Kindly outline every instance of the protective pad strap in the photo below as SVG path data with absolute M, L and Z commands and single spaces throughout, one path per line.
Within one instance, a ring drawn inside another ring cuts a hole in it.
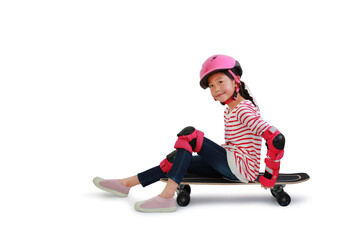
M 204 133 L 195 129 L 193 129 L 195 130 L 191 133 L 187 135 L 182 135 L 178 134 L 178 139 L 175 144 L 174 147 L 177 149 L 181 148 L 186 150 L 190 152 L 190 153 L 195 152 L 197 152 L 198 153 L 201 149 L 203 142 L 204 137 Z
M 271 188 L 274 186 L 277 179 L 279 175 L 279 168 L 275 169 L 271 169 L 270 167 L 266 165 L 266 170 L 263 176 L 261 176 L 259 181 L 263 186 Z
M 276 128 L 272 126 L 271 125 L 262 135 L 262 137 L 266 140 L 266 144 L 268 149 L 267 154 L 267 156 L 273 160 L 278 160 L 282 158 L 284 154 L 285 140 L 285 138 L 283 134 Z
M 278 130 L 279 133 L 278 129 L 273 126 L 270 126 L 262 135 L 262 136 L 266 141 L 274 135 Z
M 280 160 L 272 160 L 268 158 L 265 158 L 265 162 L 266 166 L 273 170 L 276 170 L 280 168 Z

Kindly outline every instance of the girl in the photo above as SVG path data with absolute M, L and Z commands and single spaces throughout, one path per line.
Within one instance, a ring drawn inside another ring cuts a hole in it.
M 169 179 L 162 193 L 146 201 L 135 203 L 135 209 L 144 212 L 171 212 L 176 210 L 176 203 L 174 199 L 175 192 L 186 172 L 213 177 L 222 177 L 247 183 L 256 179 L 259 173 L 262 137 L 266 140 L 268 149 L 265 161 L 266 165 L 266 170 L 264 175 L 259 178 L 263 187 L 273 187 L 279 173 L 280 160 L 284 152 L 285 138 L 276 128 L 271 126 L 261 118 L 258 108 L 246 88 L 245 83 L 240 80 L 243 72 L 241 66 L 234 58 L 223 55 L 215 55 L 205 60 L 200 73 L 200 86 L 204 89 L 209 88 L 214 99 L 227 107 L 224 112 L 225 126 L 225 143 L 221 146 L 204 137 L 204 133 L 197 130 L 193 127 L 185 127 L 178 135 L 178 139 L 175 144 L 176 150 L 171 153 L 157 166 L 129 178 L 105 180 L 97 176 L 93 181 L 97 187 L 121 197 L 127 197 L 130 189 L 140 183 L 143 187 L 158 181 L 162 178 L 168 177 Z M 192 157 L 192 152 L 199 154 Z

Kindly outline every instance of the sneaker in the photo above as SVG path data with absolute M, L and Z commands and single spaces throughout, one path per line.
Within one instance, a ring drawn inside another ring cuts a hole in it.
M 175 201 L 173 197 L 168 199 L 159 197 L 160 196 L 157 196 L 146 201 L 138 202 L 135 204 L 135 208 L 137 211 L 144 212 L 172 212 L 176 211 L 177 206 Z
M 106 180 L 103 179 L 99 177 L 95 177 L 93 180 L 93 183 L 100 189 L 106 191 L 123 198 L 127 197 L 129 192 L 130 188 L 120 183 L 120 181 L 116 179 Z

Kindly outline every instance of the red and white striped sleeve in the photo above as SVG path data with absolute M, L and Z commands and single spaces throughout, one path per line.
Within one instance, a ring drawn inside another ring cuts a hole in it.
M 265 121 L 264 121 L 255 107 L 249 105 L 249 104 L 245 104 L 239 108 L 238 109 L 236 113 L 237 120 L 241 122 L 242 124 L 246 126 L 256 135 L 261 136 L 261 135 L 269 126 L 269 124 Z

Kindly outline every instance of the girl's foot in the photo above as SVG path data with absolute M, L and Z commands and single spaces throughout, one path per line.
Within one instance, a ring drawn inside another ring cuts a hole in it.
M 93 183 L 100 189 L 106 191 L 123 198 L 127 197 L 129 192 L 130 188 L 120 183 L 120 181 L 116 179 L 106 180 L 103 179 L 99 177 L 95 177 L 93 180 Z
M 171 198 L 162 198 L 158 196 L 155 197 L 145 201 L 139 202 L 138 201 L 135 205 L 135 209 L 138 211 L 143 212 L 172 212 L 176 211 L 177 205 L 176 207 L 176 203 L 173 197 Z

